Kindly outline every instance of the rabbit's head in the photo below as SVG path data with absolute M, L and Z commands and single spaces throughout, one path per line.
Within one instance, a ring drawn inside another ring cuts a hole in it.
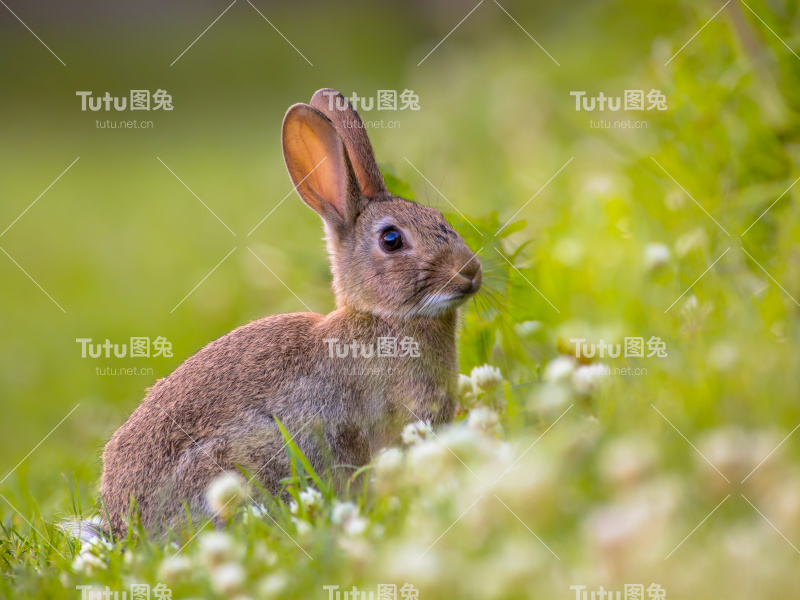
M 282 133 L 283 154 L 292 181 L 303 200 L 323 218 L 332 266 L 333 284 L 339 307 L 346 306 L 385 317 L 406 318 L 417 316 L 437 316 L 453 310 L 479 290 L 482 278 L 481 266 L 477 257 L 438 211 L 391 195 L 387 190 L 360 117 L 344 98 L 333 90 L 319 90 L 309 104 L 296 104 L 289 109 L 284 119 Z

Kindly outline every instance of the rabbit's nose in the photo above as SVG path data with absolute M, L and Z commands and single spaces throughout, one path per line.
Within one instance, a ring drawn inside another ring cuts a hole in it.
M 472 292 L 477 291 L 480 287 L 482 280 L 482 271 L 481 264 L 477 257 L 473 257 L 472 259 L 458 270 L 458 274 L 467 280 L 471 284 Z

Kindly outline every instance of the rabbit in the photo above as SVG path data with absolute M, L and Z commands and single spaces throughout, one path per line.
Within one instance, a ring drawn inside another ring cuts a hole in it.
M 291 469 L 279 420 L 318 473 L 329 474 L 340 489 L 355 469 L 369 463 L 380 449 L 398 442 L 403 426 L 420 418 L 434 426 L 453 420 L 457 387 L 457 308 L 481 288 L 481 262 L 438 211 L 389 194 L 359 115 L 336 90 L 319 90 L 308 104 L 296 104 L 287 111 L 282 126 L 282 151 L 291 180 L 303 201 L 322 217 L 337 308 L 327 316 L 306 312 L 262 317 L 208 344 L 148 390 L 145 399 L 104 446 L 101 489 L 104 530 L 118 536 L 127 534 L 127 519 L 135 509 L 146 532 L 163 532 L 186 523 L 185 505 L 193 518 L 217 518 L 205 496 L 210 483 L 224 471 L 249 473 L 273 496 L 279 495 Z M 405 356 L 379 356 L 381 339 L 412 340 Z

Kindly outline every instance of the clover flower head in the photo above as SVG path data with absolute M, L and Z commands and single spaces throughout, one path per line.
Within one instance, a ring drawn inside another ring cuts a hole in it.
M 476 388 L 483 391 L 490 391 L 499 385 L 502 381 L 502 376 L 499 369 L 487 364 L 486 364 L 473 368 L 470 374 L 473 383 Z

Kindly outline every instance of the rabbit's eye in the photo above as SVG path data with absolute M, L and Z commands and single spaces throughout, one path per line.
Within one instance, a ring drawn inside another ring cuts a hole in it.
M 381 235 L 380 242 L 383 249 L 387 252 L 394 252 L 403 247 L 403 241 L 401 233 L 397 230 L 392 228 L 384 231 Z

